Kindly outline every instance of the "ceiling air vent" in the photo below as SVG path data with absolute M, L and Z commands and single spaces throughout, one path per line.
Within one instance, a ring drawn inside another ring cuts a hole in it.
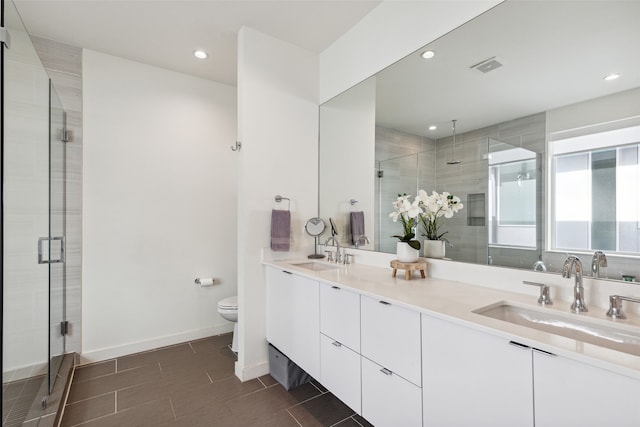
M 483 73 L 487 73 L 504 65 L 498 61 L 495 57 L 491 57 L 476 64 L 471 66 L 470 68 L 475 69 Z

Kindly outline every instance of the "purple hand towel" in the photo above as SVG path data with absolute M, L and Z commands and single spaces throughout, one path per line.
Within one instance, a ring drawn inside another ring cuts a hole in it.
M 352 244 L 356 245 L 356 244 L 360 245 L 364 243 L 365 230 L 364 225 L 364 212 L 360 211 L 360 212 L 350 212 L 350 218 L 351 238 Z
M 272 210 L 271 229 L 271 249 L 274 251 L 289 251 L 290 247 L 290 211 L 286 210 Z

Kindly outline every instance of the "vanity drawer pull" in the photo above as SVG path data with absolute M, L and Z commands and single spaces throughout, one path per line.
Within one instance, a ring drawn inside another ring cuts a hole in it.
M 532 350 L 540 354 L 542 354 L 548 356 L 556 356 L 556 354 L 546 351 L 535 348 L 532 348 Z
M 337 286 L 331 286 L 331 288 L 336 290 L 340 290 L 341 288 Z
M 332 344 L 336 347 L 340 347 L 343 345 L 339 342 L 335 341 Z
M 391 303 L 384 301 L 379 301 L 380 304 L 387 305 L 391 305 Z
M 381 368 L 380 371 L 381 372 L 386 375 L 391 376 L 393 374 L 392 371 L 391 371 L 386 368 Z
M 509 344 L 516 347 L 523 349 L 530 349 L 530 347 L 526 345 L 513 341 L 509 341 Z
M 294 273 L 284 270 L 283 269 L 283 273 L 291 275 Z

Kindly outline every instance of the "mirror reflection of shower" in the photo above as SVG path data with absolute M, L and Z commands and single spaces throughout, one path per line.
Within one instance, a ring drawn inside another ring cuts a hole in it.
M 453 119 L 455 120 L 452 120 L 452 151 L 451 160 L 446 162 L 448 166 L 449 165 L 456 165 L 461 163 L 461 161 L 456 159 L 455 155 L 456 149 L 456 124 L 457 120 Z
M 490 140 L 488 208 L 489 226 L 489 245 L 533 249 L 537 248 L 537 202 L 537 154 L 533 151 L 495 140 Z

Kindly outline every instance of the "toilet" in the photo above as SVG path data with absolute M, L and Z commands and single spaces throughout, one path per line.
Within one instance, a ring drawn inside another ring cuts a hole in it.
M 237 296 L 233 296 L 220 300 L 218 303 L 218 313 L 225 319 L 229 321 L 234 322 L 234 326 L 232 342 L 231 350 L 237 353 L 237 334 L 238 322 L 237 324 L 238 316 L 238 300 Z

